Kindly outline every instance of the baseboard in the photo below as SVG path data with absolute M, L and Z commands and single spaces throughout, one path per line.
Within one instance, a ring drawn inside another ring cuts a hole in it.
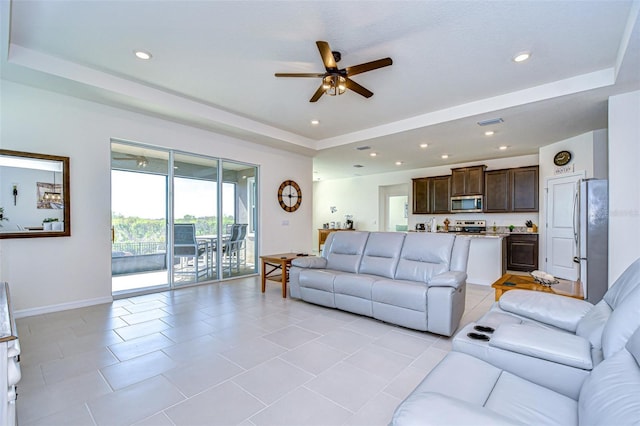
M 38 315 L 74 309 L 106 303 L 111 303 L 113 300 L 112 296 L 98 298 L 81 300 L 72 302 L 35 308 L 19 310 L 14 311 L 13 315 L 16 319 Z

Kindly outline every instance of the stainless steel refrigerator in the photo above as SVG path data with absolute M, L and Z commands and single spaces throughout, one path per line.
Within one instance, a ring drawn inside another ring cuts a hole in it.
M 575 211 L 574 237 L 578 246 L 576 251 L 579 255 L 573 260 L 580 264 L 580 279 L 586 300 L 594 304 L 600 301 L 608 288 L 608 221 L 609 217 L 608 200 L 608 182 L 604 179 L 585 179 L 580 182 L 579 189 L 574 207 Z

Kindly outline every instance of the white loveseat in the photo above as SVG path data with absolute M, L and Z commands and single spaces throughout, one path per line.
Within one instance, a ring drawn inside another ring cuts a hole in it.
M 435 233 L 364 232 L 333 232 L 328 236 L 321 257 L 308 257 L 293 259 L 289 275 L 289 291 L 290 297 L 367 316 L 413 329 L 451 336 L 457 328 L 465 307 L 466 273 L 470 239 L 451 234 Z

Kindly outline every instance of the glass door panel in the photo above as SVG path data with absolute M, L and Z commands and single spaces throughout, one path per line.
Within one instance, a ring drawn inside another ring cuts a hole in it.
M 155 287 L 166 288 L 169 284 L 167 257 L 167 185 L 168 153 L 125 144 L 112 143 L 111 158 L 112 162 L 111 179 L 112 215 L 112 293 L 122 293 Z
M 222 211 L 224 235 L 223 240 L 224 247 L 222 252 L 221 263 L 222 278 L 227 278 L 257 273 L 256 250 L 257 220 L 256 203 L 257 167 L 229 161 L 222 161 Z
M 218 268 L 217 253 L 219 249 L 217 216 L 218 212 L 217 189 L 218 173 L 218 160 L 204 157 L 180 153 L 176 153 L 174 157 L 173 170 L 173 198 L 174 244 L 173 281 L 175 286 L 213 280 L 218 278 Z

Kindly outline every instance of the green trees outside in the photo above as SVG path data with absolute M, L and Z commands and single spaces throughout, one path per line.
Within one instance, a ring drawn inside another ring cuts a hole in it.
M 114 231 L 114 244 L 152 243 L 155 245 L 164 245 L 166 242 L 166 219 L 149 219 L 145 218 L 124 216 L 120 214 L 112 215 L 112 224 Z M 183 217 L 174 221 L 177 223 L 195 223 L 196 229 L 196 235 L 215 235 L 217 232 L 217 217 L 213 216 L 199 218 L 189 215 Z M 223 216 L 223 225 L 234 223 L 234 216 Z

